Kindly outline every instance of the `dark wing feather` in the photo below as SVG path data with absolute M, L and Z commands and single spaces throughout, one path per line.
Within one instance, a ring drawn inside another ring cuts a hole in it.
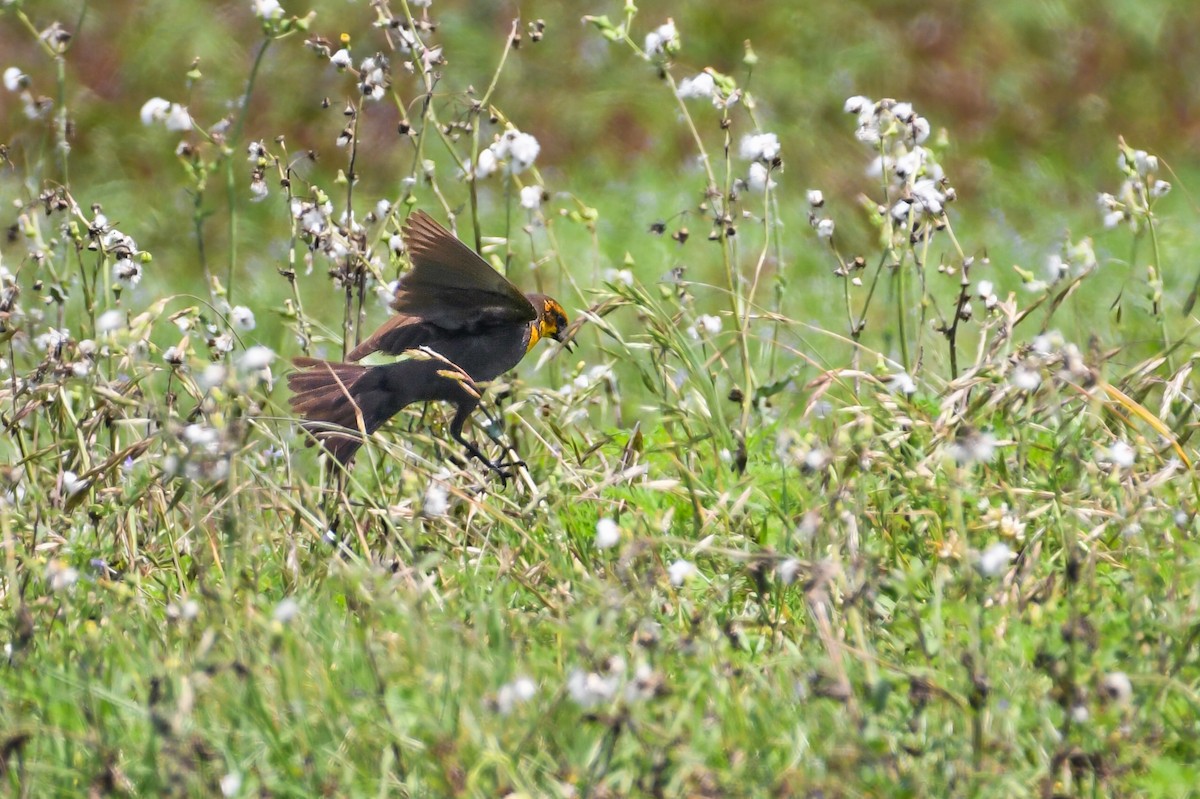
M 417 211 L 407 220 L 403 233 L 414 267 L 401 280 L 401 290 L 435 293 L 444 290 L 481 292 L 495 296 L 495 300 L 504 300 L 516 307 L 528 307 L 528 317 L 523 321 L 531 321 L 534 317 L 532 306 L 520 290 L 425 212 Z
M 528 323 L 537 319 L 537 311 L 521 291 L 426 213 L 417 210 L 406 222 L 403 235 L 414 267 L 401 278 L 392 306 L 397 313 L 348 355 L 349 360 L 357 360 L 375 351 L 394 355 L 422 345 L 430 345 L 449 334 L 471 334 L 498 325 Z

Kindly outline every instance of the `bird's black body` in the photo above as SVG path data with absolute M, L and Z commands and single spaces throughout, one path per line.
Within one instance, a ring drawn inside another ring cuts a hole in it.
M 310 421 L 305 426 L 340 463 L 348 465 L 364 438 L 405 407 L 413 402 L 443 400 L 458 406 L 450 434 L 484 462 L 491 464 L 462 434 L 463 425 L 479 403 L 478 383 L 490 381 L 514 367 L 542 336 L 560 339 L 567 329 L 565 315 L 557 302 L 540 294 L 524 294 L 426 214 L 417 211 L 403 230 L 414 268 L 401 279 L 392 304 L 397 313 L 347 356 L 353 362 L 375 352 L 408 357 L 395 363 L 373 366 L 295 358 L 299 370 L 289 375 L 293 409 Z

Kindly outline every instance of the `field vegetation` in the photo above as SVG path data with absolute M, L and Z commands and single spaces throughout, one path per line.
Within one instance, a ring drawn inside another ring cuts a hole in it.
M 8 0 L 0 4 L 0 451 L 0 784 L 14 796 L 773 797 L 1185 797 L 1200 783 L 1200 543 L 1197 538 L 1196 263 L 1197 18 L 1185 3 L 1121 0 L 895 6 L 872 3 L 471 3 L 460 0 L 248 0 L 235 2 Z M 287 407 L 290 357 L 340 358 L 388 316 L 387 301 L 408 264 L 401 227 L 413 210 L 427 210 L 522 288 L 554 294 L 572 317 L 575 351 L 544 343 L 489 390 L 469 432 L 493 458 L 523 461 L 507 480 L 468 460 L 448 436 L 449 408 L 412 406 L 371 439 L 349 471 L 327 470 Z

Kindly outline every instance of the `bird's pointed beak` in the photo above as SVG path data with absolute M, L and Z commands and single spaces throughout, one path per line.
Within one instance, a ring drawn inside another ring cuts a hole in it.
M 575 348 L 575 343 L 573 338 L 568 335 L 569 331 L 566 329 L 558 329 L 552 336 L 553 339 L 563 345 L 569 352 L 573 352 Z

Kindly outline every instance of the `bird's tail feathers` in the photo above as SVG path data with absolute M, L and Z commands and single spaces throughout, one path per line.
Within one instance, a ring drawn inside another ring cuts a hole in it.
M 292 359 L 298 370 L 288 375 L 288 384 L 293 393 L 289 400 L 293 410 L 305 418 L 304 428 L 341 464 L 348 464 L 363 442 L 365 435 L 370 434 L 380 424 L 371 408 L 363 408 L 360 383 L 373 367 L 302 357 Z

